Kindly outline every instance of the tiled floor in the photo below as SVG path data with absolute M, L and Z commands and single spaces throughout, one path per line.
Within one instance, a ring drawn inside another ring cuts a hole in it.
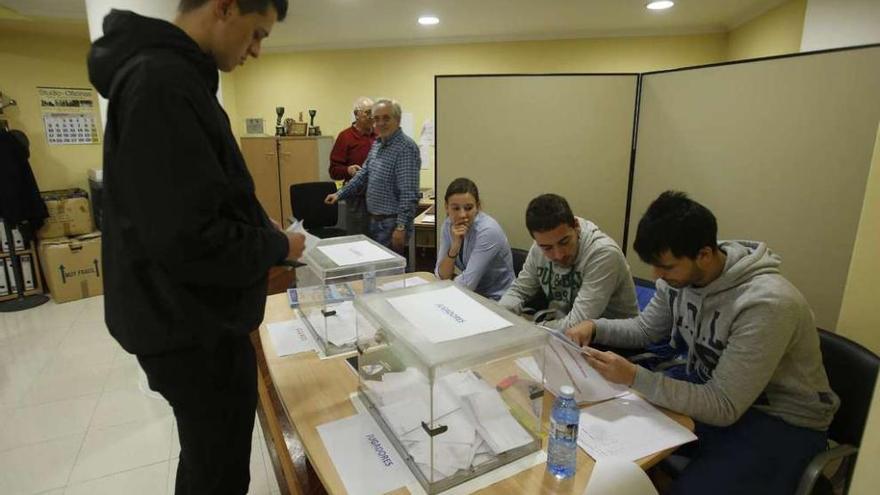
M 61 304 L 50 302 L 37 308 L 15 313 L 0 313 L 0 494 L 96 495 L 109 494 L 151 495 L 172 494 L 179 451 L 175 420 L 166 401 L 144 395 L 139 386 L 139 368 L 136 360 L 122 350 L 110 336 L 103 322 L 103 296 Z M 251 495 L 271 495 L 279 492 L 259 424 L 256 420 L 251 461 Z

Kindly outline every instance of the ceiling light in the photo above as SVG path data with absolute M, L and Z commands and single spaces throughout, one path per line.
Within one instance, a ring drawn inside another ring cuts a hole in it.
M 668 0 L 649 0 L 646 4 L 646 8 L 652 10 L 663 10 L 668 9 L 674 6 L 674 1 Z
M 439 18 L 435 16 L 422 16 L 418 18 L 418 23 L 422 25 L 435 25 L 439 23 Z

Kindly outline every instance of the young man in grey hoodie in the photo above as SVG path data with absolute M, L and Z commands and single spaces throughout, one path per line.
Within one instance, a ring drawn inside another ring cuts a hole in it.
M 749 241 L 716 241 L 717 227 L 713 213 L 681 192 L 667 191 L 653 202 L 640 221 L 634 245 L 641 259 L 655 267 L 657 293 L 639 317 L 622 320 L 601 319 L 584 322 L 566 333 L 583 347 L 592 342 L 622 348 L 638 348 L 665 340 L 688 358 L 683 379 L 677 379 L 634 365 L 615 353 L 587 349 L 589 363 L 608 380 L 629 386 L 653 403 L 695 418 L 698 442 L 682 450 L 693 459 L 671 488 L 674 494 L 709 493 L 789 494 L 794 492 L 803 469 L 813 456 L 826 448 L 826 431 L 840 402 L 830 387 L 822 362 L 818 335 L 811 310 L 801 293 L 779 273 L 780 258 L 761 243 Z
M 526 225 L 534 240 L 520 274 L 499 301 L 501 305 L 517 313 L 521 313 L 524 303 L 542 290 L 549 303 L 549 308 L 560 316 L 543 324 L 550 328 L 563 331 L 587 319 L 603 317 L 612 318 L 628 318 L 638 315 L 638 308 L 633 280 L 627 263 L 619 246 L 593 223 L 573 215 L 571 208 L 563 197 L 553 194 L 545 194 L 535 198 L 529 203 L 526 213 Z

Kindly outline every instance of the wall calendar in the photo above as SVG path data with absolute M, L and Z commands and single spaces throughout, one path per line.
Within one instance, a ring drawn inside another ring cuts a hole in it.
M 50 145 L 93 144 L 100 144 L 99 111 L 94 90 L 90 88 L 69 88 L 37 87 L 38 91 L 46 138 Z

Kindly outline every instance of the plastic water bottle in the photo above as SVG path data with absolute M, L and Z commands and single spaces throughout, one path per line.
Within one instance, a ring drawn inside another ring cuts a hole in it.
M 554 402 L 551 414 L 548 448 L 547 469 L 555 476 L 560 479 L 570 478 L 574 475 L 576 466 L 577 437 L 580 411 L 574 398 L 574 390 L 571 386 L 565 385 L 560 388 L 560 394 Z

